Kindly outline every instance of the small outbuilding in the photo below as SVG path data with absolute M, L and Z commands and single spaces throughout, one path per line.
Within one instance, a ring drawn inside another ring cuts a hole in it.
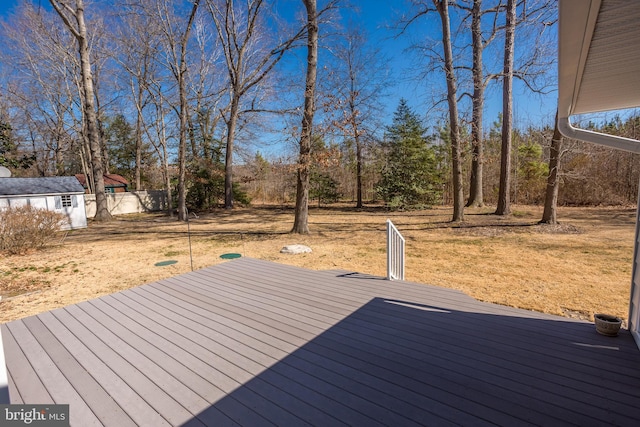
M 63 225 L 63 229 L 87 228 L 87 220 L 85 208 L 84 189 L 76 177 L 72 176 L 60 177 L 22 178 L 0 178 L 0 209 L 11 207 L 28 205 L 37 208 L 50 210 L 64 214 L 68 219 L 67 225 Z
M 109 194 L 129 192 L 128 187 L 129 183 L 126 178 L 120 175 L 116 174 L 104 174 L 105 193 Z M 86 192 L 90 194 L 91 192 L 88 185 L 86 177 L 84 174 L 76 174 L 75 176 L 80 183 L 84 188 Z

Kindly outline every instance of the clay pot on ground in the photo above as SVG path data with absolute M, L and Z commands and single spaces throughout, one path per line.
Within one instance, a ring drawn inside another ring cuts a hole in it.
M 601 334 L 607 336 L 617 336 L 621 326 L 622 320 L 619 318 L 611 315 L 603 314 L 595 314 L 594 316 L 596 331 Z

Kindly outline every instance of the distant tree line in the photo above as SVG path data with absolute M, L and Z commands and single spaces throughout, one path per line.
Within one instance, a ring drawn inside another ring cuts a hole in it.
M 432 34 L 411 46 L 411 53 L 422 65 L 414 76 L 416 85 L 431 85 L 432 98 L 423 100 L 429 111 L 417 111 L 401 99 L 392 120 L 384 120 L 385 105 L 389 103 L 389 83 L 398 79 L 381 50 L 357 23 L 357 11 L 340 0 L 288 0 L 274 4 L 260 0 L 161 0 L 115 1 L 52 0 L 22 2 L 1 25 L 3 48 L 0 56 L 0 164 L 11 168 L 16 176 L 38 176 L 86 174 L 92 191 L 100 195 L 102 173 L 118 173 L 129 179 L 134 189 L 163 188 L 181 220 L 188 209 L 232 208 L 235 203 L 296 203 L 296 232 L 306 232 L 306 205 L 348 201 L 358 208 L 375 201 L 395 210 L 443 204 L 454 205 L 453 221 L 462 221 L 465 206 L 497 205 L 497 214 L 509 214 L 509 203 L 543 203 L 551 170 L 558 172 L 559 204 L 635 203 L 637 197 L 638 159 L 631 154 L 566 140 L 560 150 L 552 150 L 553 124 L 517 128 L 513 123 L 513 81 L 521 81 L 532 93 L 553 90 L 555 1 L 475 0 L 411 0 L 398 7 L 401 13 L 389 20 L 397 37 L 408 37 L 413 29 L 431 28 Z M 504 111 L 487 130 L 484 126 L 485 90 L 491 85 L 501 86 Z M 636 138 L 637 116 L 591 125 L 612 133 Z M 283 150 L 278 154 L 262 155 L 274 139 Z M 560 167 L 549 168 L 556 152 Z
M 363 174 L 363 196 L 366 203 L 385 203 L 389 208 L 410 209 L 453 204 L 448 158 L 450 151 L 446 126 L 436 127 L 437 132 L 420 134 L 421 138 L 400 139 L 394 132 L 401 130 L 392 124 L 385 135 L 366 153 L 367 165 Z M 640 178 L 640 155 L 572 140 L 564 140 L 562 152 L 558 204 L 568 206 L 624 205 L 637 203 Z M 539 127 L 513 131 L 511 200 L 517 204 L 543 205 L 548 176 L 553 127 Z M 241 179 L 240 187 L 255 204 L 289 204 L 294 202 L 295 189 L 292 185 L 295 167 L 286 157 L 269 162 L 259 154 L 238 169 Z M 334 201 L 355 203 L 357 198 L 353 161 L 354 151 L 348 147 L 323 147 L 315 149 L 317 153 L 334 152 L 328 156 L 334 160 L 327 164 L 316 163 L 312 177 L 312 187 L 318 188 L 313 197 L 316 205 L 325 205 Z M 483 190 L 485 203 L 496 206 L 498 200 L 501 153 L 501 118 L 497 117 L 486 136 Z M 640 137 L 640 115 L 623 119 L 616 117 L 599 126 L 589 125 L 590 129 L 633 138 Z M 473 146 L 466 142 L 463 157 L 464 179 L 470 179 Z M 413 113 L 412 119 L 416 119 L 416 135 L 426 128 Z M 396 119 L 400 111 L 412 113 L 411 109 L 402 102 L 396 113 Z M 463 134 L 463 138 L 468 142 L 469 134 Z M 417 139 L 420 143 L 410 146 Z

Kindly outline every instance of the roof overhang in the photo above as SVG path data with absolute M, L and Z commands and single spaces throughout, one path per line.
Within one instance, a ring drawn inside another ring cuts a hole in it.
M 640 0 L 559 0 L 559 82 L 558 125 L 561 132 L 568 137 L 604 145 L 628 151 L 640 153 L 640 141 L 590 131 L 573 127 L 570 120 L 574 115 L 632 108 L 640 106 L 640 56 L 638 52 L 640 45 Z

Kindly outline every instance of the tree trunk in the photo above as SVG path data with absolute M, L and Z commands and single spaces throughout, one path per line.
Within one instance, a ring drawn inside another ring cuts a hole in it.
M 142 111 L 138 107 L 137 112 L 136 126 L 135 133 L 135 151 L 135 168 L 134 172 L 135 180 L 135 187 L 136 191 L 141 191 L 141 176 L 142 154 L 142 121 L 143 123 Z M 138 88 L 138 100 L 141 100 L 135 102 L 141 102 L 143 95 L 143 88 L 139 83 Z
M 464 220 L 464 195 L 462 179 L 462 154 L 459 125 L 457 101 L 457 86 L 453 60 L 449 12 L 449 4 L 448 0 L 433 0 L 441 19 L 442 29 L 442 37 L 445 63 L 444 66 L 447 84 L 447 97 L 449 109 L 451 147 L 452 157 L 453 203 L 453 216 L 452 221 L 456 222 Z
M 358 113 L 355 102 L 358 92 L 355 87 L 356 75 L 350 67 L 349 78 L 350 76 L 349 109 L 350 119 L 352 127 L 354 140 L 356 151 L 356 208 L 363 208 L 362 193 L 362 168 L 363 162 L 362 149 L 358 124 Z
M 308 218 L 310 159 L 312 127 L 315 107 L 315 91 L 317 72 L 318 36 L 318 28 L 316 6 L 316 0 L 303 0 L 307 13 L 307 45 L 308 51 L 304 108 L 300 144 L 300 152 L 297 179 L 297 187 L 294 225 L 292 231 L 293 233 L 304 234 L 309 234 Z
M 558 127 L 557 114 L 556 115 L 555 126 L 550 148 L 549 171 L 547 182 L 543 215 L 540 223 L 553 224 L 557 224 L 557 203 L 559 187 L 559 176 L 560 158 L 562 146 L 562 136 L 559 131 Z
M 94 91 L 94 95 L 93 98 L 95 103 L 94 107 L 94 111 L 96 111 L 96 126 L 99 137 L 98 140 L 100 144 L 104 174 L 107 175 L 111 173 L 111 167 L 108 147 L 105 141 L 105 137 L 104 124 L 100 116 L 101 107 L 100 104 L 99 86 L 98 85 L 100 81 L 99 67 L 95 66 L 93 71 L 92 80 L 95 83 L 93 87 Z
M 83 96 L 83 106 L 85 117 L 85 128 L 90 148 L 92 171 L 95 185 L 96 207 L 96 214 L 94 219 L 98 221 L 107 221 L 111 219 L 111 215 L 108 210 L 104 181 L 104 167 L 101 153 L 102 149 L 95 106 L 93 81 L 84 13 L 84 5 L 83 0 L 76 0 L 75 10 L 68 4 L 60 0 L 50 0 L 51 4 L 63 21 L 65 25 L 77 40 L 80 59 L 81 73 L 81 81 Z M 76 20 L 76 26 L 72 24 L 68 17 L 67 12 Z
M 510 208 L 511 156 L 512 114 L 512 85 L 513 75 L 514 53 L 515 28 L 516 24 L 516 0 L 508 0 L 506 12 L 506 26 L 504 56 L 503 102 L 501 164 L 500 181 L 498 201 L 496 212 L 497 215 L 508 215 L 512 212 Z
M 351 123 L 353 132 L 353 136 L 356 150 L 356 208 L 363 208 L 362 191 L 362 170 L 363 160 L 362 149 L 358 125 L 357 114 L 354 98 L 356 91 L 353 84 L 355 78 L 351 78 L 351 84 L 350 95 L 351 99 L 349 104 L 350 110 Z
M 165 148 L 164 152 L 163 167 L 165 183 L 164 183 L 166 190 L 165 192 L 166 196 L 166 204 L 167 212 L 169 217 L 173 217 L 172 195 L 171 182 L 171 178 L 169 173 L 168 154 Z
M 363 159 L 361 142 L 358 133 L 357 127 L 355 127 L 354 137 L 355 141 L 356 149 L 356 189 L 357 195 L 356 208 L 363 208 L 362 185 L 362 171 Z
M 239 112 L 239 96 L 235 92 L 232 96 L 232 100 L 229 115 L 230 113 L 229 120 L 227 124 L 227 138 L 225 158 L 225 209 L 233 209 L 233 151 L 235 134 Z
M 472 33 L 473 65 L 472 69 L 473 77 L 474 91 L 472 103 L 472 126 L 471 131 L 472 153 L 472 159 L 469 198 L 466 206 L 475 206 L 479 207 L 484 206 L 483 193 L 483 164 L 484 160 L 483 133 L 483 127 L 484 87 L 485 89 L 483 66 L 483 44 L 481 22 L 482 14 L 481 8 L 482 0 L 474 0 L 472 11 L 472 23 L 471 27 Z
M 184 70 L 181 69 L 179 81 L 180 103 L 180 119 L 179 140 L 178 163 L 178 221 L 187 221 L 186 202 L 186 156 L 187 134 L 187 111 L 188 107 L 187 102 L 185 82 L 186 64 Z
M 85 149 L 85 144 L 82 144 L 79 148 L 79 152 L 81 163 L 82 169 L 85 176 L 85 184 L 89 192 L 93 192 L 93 184 L 92 179 L 93 175 L 90 173 L 89 166 L 86 160 Z
M 173 213 L 171 179 L 169 165 L 166 134 L 164 113 L 163 113 L 161 108 L 158 109 L 161 115 L 157 120 L 157 124 L 160 134 L 160 138 L 159 138 L 162 150 L 163 168 L 163 176 L 164 174 L 167 201 L 166 208 L 169 217 L 173 217 Z
M 178 176 L 178 220 L 183 221 L 188 220 L 187 216 L 186 199 L 186 159 L 187 129 L 188 121 L 187 117 L 189 105 L 188 107 L 186 82 L 187 66 L 186 60 L 187 46 L 191 29 L 199 4 L 199 0 L 195 0 L 193 4 L 189 19 L 181 41 L 180 59 L 178 71 L 178 77 L 180 104 L 179 114 L 180 118 L 179 141 L 178 164 L 179 171 Z

